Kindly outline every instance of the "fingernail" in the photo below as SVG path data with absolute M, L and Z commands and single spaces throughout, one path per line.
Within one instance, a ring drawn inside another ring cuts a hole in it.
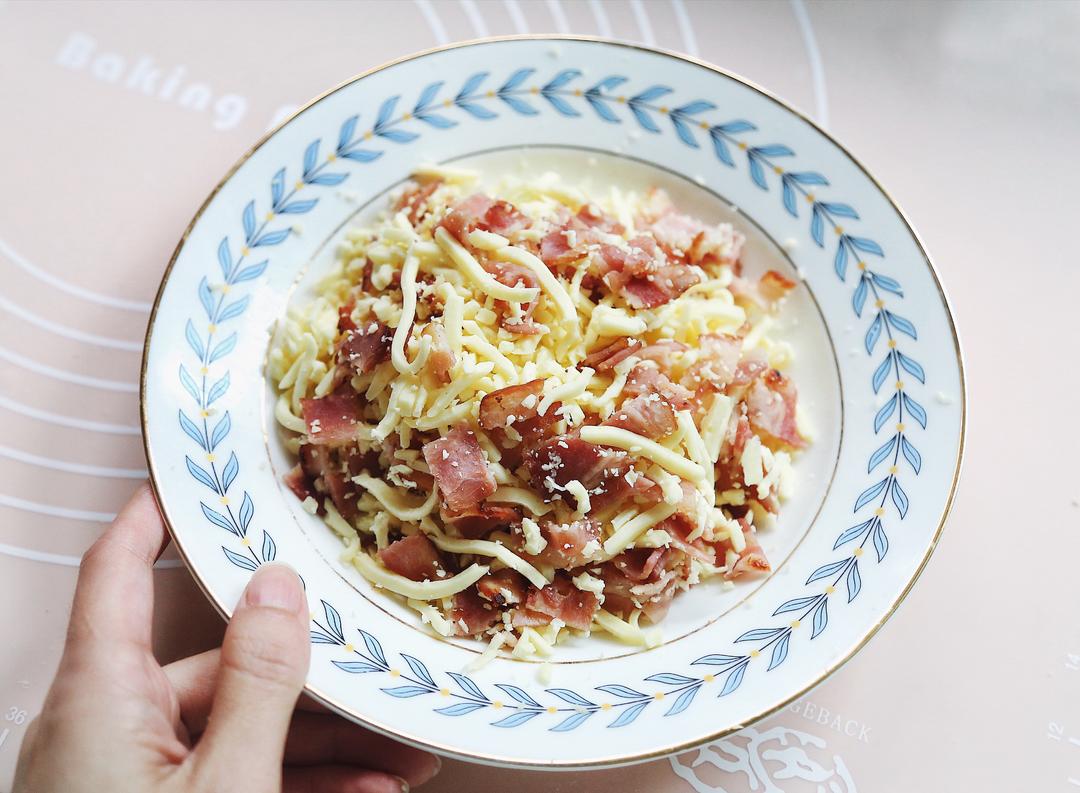
M 400 777 L 396 777 L 400 785 L 401 793 L 409 793 L 410 787 L 407 781 Z
M 442 766 L 442 761 L 440 756 L 435 754 L 431 754 L 435 761 L 434 769 L 432 773 L 432 777 L 436 776 L 441 772 Z
M 304 596 L 298 576 L 292 568 L 283 564 L 274 563 L 262 565 L 249 582 L 244 595 L 245 606 L 272 608 L 294 613 L 300 611 L 304 602 Z

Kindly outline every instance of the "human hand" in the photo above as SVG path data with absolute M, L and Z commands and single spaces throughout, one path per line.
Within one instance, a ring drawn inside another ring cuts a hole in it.
M 253 575 L 227 629 L 222 648 L 161 667 L 151 653 L 152 567 L 167 538 L 149 487 L 144 485 L 82 560 L 64 653 L 41 714 L 28 728 L 16 769 L 14 793 L 149 793 L 239 791 L 246 793 L 400 793 L 431 778 L 439 769 L 438 758 L 369 732 L 326 712 L 294 710 L 309 665 L 308 606 L 298 577 L 287 565 L 264 565 Z

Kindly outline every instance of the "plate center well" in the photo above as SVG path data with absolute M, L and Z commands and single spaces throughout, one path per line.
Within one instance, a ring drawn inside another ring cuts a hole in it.
M 451 164 L 480 172 L 482 189 L 507 176 L 534 180 L 551 171 L 560 175 L 562 182 L 594 197 L 606 194 L 612 186 L 642 192 L 656 186 L 666 190 L 680 210 L 709 222 L 732 222 L 747 238 L 742 259 L 746 278 L 755 279 L 771 268 L 799 282 L 777 318 L 772 334 L 793 346 L 793 361 L 787 371 L 798 387 L 800 404 L 812 431 L 812 444 L 795 459 L 796 486 L 793 497 L 783 505 L 777 522 L 757 535 L 774 569 L 770 576 L 785 575 L 784 563 L 811 528 L 831 484 L 839 452 L 842 417 L 840 382 L 834 348 L 817 302 L 780 245 L 723 196 L 680 175 L 635 159 L 592 150 L 550 147 L 515 147 L 470 154 L 454 160 Z M 739 579 L 731 589 L 718 580 L 709 581 L 678 595 L 660 628 L 664 643 L 674 642 L 708 625 L 753 596 L 768 577 Z M 318 518 L 307 514 L 290 494 L 285 495 L 294 518 L 329 568 L 348 582 L 357 594 L 404 624 L 434 637 L 420 622 L 419 615 L 392 596 L 374 589 L 357 571 L 338 560 L 343 547 L 335 534 Z M 290 298 L 290 305 L 302 304 L 313 297 L 317 283 L 334 267 L 338 245 L 349 229 L 366 226 L 386 206 L 387 190 L 345 217 L 335 231 L 317 251 L 299 279 Z M 560 644 L 550 663 L 580 662 L 614 657 L 641 651 L 598 635 L 587 638 L 574 637 Z M 266 436 L 270 460 L 277 480 L 295 464 L 284 444 L 286 433 L 273 422 L 274 388 L 267 382 Z M 454 639 L 453 644 L 478 652 L 484 648 L 479 641 Z

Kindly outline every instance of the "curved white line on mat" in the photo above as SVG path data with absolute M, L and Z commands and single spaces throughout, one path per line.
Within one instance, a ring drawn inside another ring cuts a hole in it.
M 460 4 L 474 31 L 477 37 L 486 37 L 490 35 L 488 27 L 479 9 L 475 0 L 459 0 Z
M 673 9 L 683 42 L 684 51 L 694 57 L 699 57 L 699 52 L 698 45 L 688 12 L 683 0 L 670 0 Z
M 656 40 L 647 11 L 642 0 L 630 0 L 630 4 L 641 35 L 641 41 L 647 46 L 656 46 Z
M 431 0 L 413 0 L 427 22 L 429 27 L 435 38 L 438 45 L 446 45 L 449 41 L 449 37 L 445 28 Z
M 32 550 L 6 544 L 0 542 L 0 554 L 33 561 L 77 568 L 81 565 L 81 557 Z M 159 569 L 173 569 L 183 567 L 183 562 L 179 559 L 158 560 L 154 566 Z
M 150 313 L 151 303 L 122 299 L 98 293 L 70 283 L 30 262 L 1 237 L 0 239 L 0 252 L 18 267 L 39 280 L 59 290 L 84 300 L 113 308 L 144 314 Z
M 509 16 L 514 27 L 515 33 L 521 34 L 525 34 L 529 33 L 529 26 L 522 10 L 517 0 L 503 0 L 504 6 Z
M 0 295 L 0 310 L 7 311 L 29 323 L 55 334 L 77 341 L 98 346 L 133 352 L 142 352 L 142 342 L 136 342 L 100 336 L 88 333 L 56 323 L 48 319 L 39 316 Z
M 597 32 L 599 36 L 607 38 L 613 38 L 613 30 L 611 26 L 610 21 L 600 0 L 589 0 L 589 6 L 592 12 L 597 28 Z
M 815 115 L 818 122 L 823 128 L 828 128 L 828 105 L 825 74 L 823 62 L 809 15 L 803 0 L 790 0 L 790 4 L 800 30 L 810 67 L 815 100 Z
M 546 4 L 555 26 L 556 32 L 562 34 L 566 34 L 571 32 L 570 26 L 564 10 L 559 0 L 546 0 Z
M 148 472 L 144 469 L 119 468 L 72 462 L 35 455 L 21 450 L 6 446 L 0 444 L 0 456 L 23 463 L 61 472 L 108 478 L 135 479 L 141 480 L 147 478 Z
M 116 518 L 116 513 L 110 513 L 54 506 L 31 501 L 11 496 L 0 494 L 0 507 L 8 507 L 31 513 L 55 517 L 102 523 L 110 523 Z
M 66 371 L 42 364 L 20 355 L 4 348 L 0 348 L 0 358 L 20 367 L 38 374 L 65 382 L 105 390 L 129 393 L 138 393 L 138 384 L 92 377 Z
M 84 420 L 79 418 L 60 415 L 29 406 L 10 399 L 0 394 L 0 407 L 26 417 L 63 427 L 107 434 L 141 436 L 141 430 L 138 426 L 114 424 Z

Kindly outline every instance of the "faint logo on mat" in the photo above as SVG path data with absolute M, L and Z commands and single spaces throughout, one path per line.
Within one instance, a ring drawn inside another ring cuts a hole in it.
M 857 793 L 856 785 L 841 758 L 828 752 L 826 740 L 815 735 L 786 727 L 778 726 L 763 730 L 749 728 L 695 751 L 672 757 L 669 762 L 675 774 L 688 783 L 696 793 L 741 793 L 745 791 L 768 793 Z

